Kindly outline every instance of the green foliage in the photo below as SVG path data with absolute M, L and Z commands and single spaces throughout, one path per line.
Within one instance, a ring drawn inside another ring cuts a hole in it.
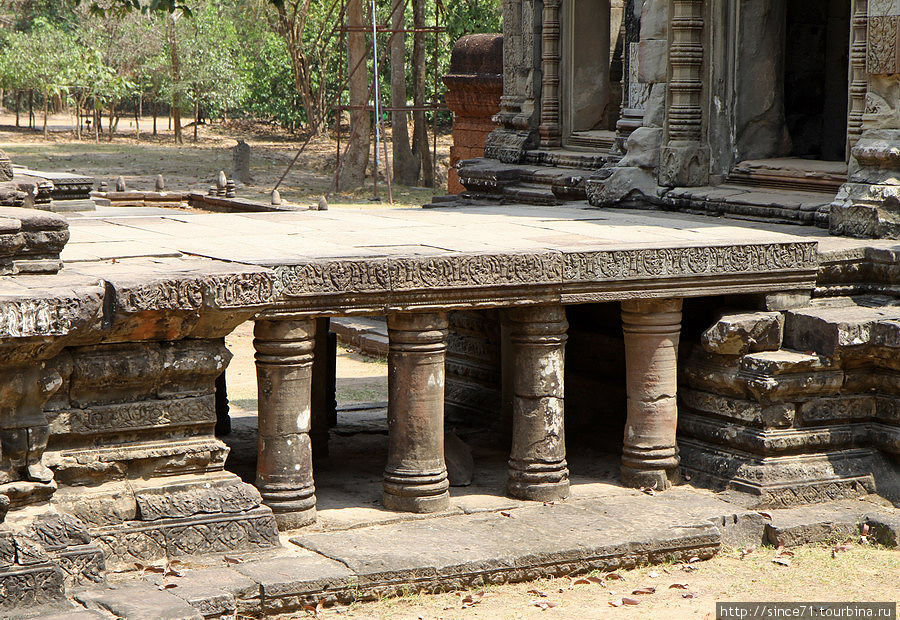
M 334 123 L 332 108 L 346 83 L 348 69 L 339 39 L 339 0 L 59 0 L 9 0 L 14 11 L 11 29 L 0 29 L 0 86 L 7 92 L 31 90 L 60 98 L 83 109 L 92 103 L 108 111 L 136 106 L 137 99 L 169 105 L 177 95 L 184 112 L 189 114 L 196 102 L 206 118 L 240 114 L 276 123 L 292 130 L 315 123 L 322 127 Z M 441 77 L 447 71 L 453 42 L 466 33 L 500 31 L 500 0 L 443 0 L 439 21 L 448 31 L 439 37 L 427 34 L 427 99 L 432 100 L 443 92 Z M 390 87 L 388 34 L 379 34 L 382 99 L 386 104 Z M 379 23 L 389 22 L 392 0 L 376 0 Z M 407 36 L 408 100 L 412 101 L 412 35 Z M 438 0 L 426 0 L 426 25 L 435 25 Z M 174 71 L 171 45 L 176 43 L 180 71 Z M 366 67 L 371 76 L 375 65 L 370 52 Z M 409 1 L 406 23 L 412 27 L 412 9 Z M 362 0 L 368 11 L 371 0 Z

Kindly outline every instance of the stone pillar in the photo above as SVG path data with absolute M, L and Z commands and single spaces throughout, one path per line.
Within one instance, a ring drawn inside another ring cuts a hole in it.
M 543 47 L 542 54 L 542 87 L 540 137 L 541 147 L 561 147 L 560 104 L 559 88 L 560 84 L 560 0 L 545 0 L 543 7 L 542 40 Z
M 388 372 L 389 404 L 388 409 L 389 444 L 388 460 L 384 475 L 383 503 L 387 509 L 420 513 L 438 512 L 449 507 L 449 485 L 444 457 L 444 412 L 445 360 L 448 332 L 448 319 L 446 313 L 389 314 L 387 322 L 389 335 Z
M 847 155 L 848 159 L 852 150 L 863 131 L 863 117 L 866 105 L 866 95 L 868 88 L 868 73 L 866 68 L 867 50 L 868 0 L 852 0 L 852 6 L 850 44 L 849 56 L 850 70 Z
M 512 365 L 513 415 L 512 443 L 508 473 L 508 492 L 513 497 L 526 500 L 551 501 L 567 498 L 569 491 L 569 478 L 565 454 L 564 413 L 564 352 L 568 325 L 562 305 L 511 309 L 504 314 L 510 335 L 510 352 Z
M 258 456 L 256 485 L 265 503 L 272 509 L 280 530 L 292 529 L 315 522 L 315 490 L 313 482 L 311 443 L 310 439 L 312 370 L 316 323 L 314 319 L 294 318 L 289 315 L 266 315 L 256 320 L 254 344 L 256 351 L 259 405 Z
M 703 123 L 704 0 L 672 0 L 670 17 L 669 78 L 666 123 L 666 143 L 661 152 L 659 182 L 660 186 L 703 186 L 709 183 L 709 146 L 702 143 Z
M 647 97 L 649 96 L 649 85 L 641 83 L 639 79 L 640 11 L 643 1 L 635 0 L 625 0 L 624 25 L 622 95 L 622 101 L 619 118 L 616 124 L 616 137 L 615 150 L 617 154 L 625 154 L 625 142 L 632 132 L 643 125 Z
M 677 408 L 677 358 L 681 319 L 681 300 L 676 299 L 660 300 L 635 300 L 622 302 L 622 314 L 626 357 L 627 418 L 625 428 L 622 467 L 622 483 L 633 488 L 646 487 L 662 490 L 669 487 L 677 476 L 679 460 L 676 442 Z

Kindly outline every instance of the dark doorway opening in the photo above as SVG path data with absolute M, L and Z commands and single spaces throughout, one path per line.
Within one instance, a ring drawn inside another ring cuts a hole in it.
M 785 119 L 792 146 L 790 155 L 797 158 L 833 161 L 844 161 L 846 154 L 848 98 L 848 67 L 850 24 L 850 8 L 848 0 L 787 0 L 784 76 Z

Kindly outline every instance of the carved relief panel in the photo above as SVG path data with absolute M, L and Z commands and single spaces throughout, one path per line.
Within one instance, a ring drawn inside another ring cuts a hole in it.
M 868 0 L 868 32 L 867 55 L 867 69 L 869 74 L 891 74 L 900 73 L 900 0 Z

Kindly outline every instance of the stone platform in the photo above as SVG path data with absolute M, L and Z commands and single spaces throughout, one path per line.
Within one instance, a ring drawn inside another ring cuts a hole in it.
M 566 499 L 578 474 L 567 465 L 564 426 L 564 350 L 568 327 L 565 307 L 621 303 L 621 315 L 607 321 L 624 335 L 628 434 L 614 455 L 623 486 L 667 488 L 679 478 L 676 392 L 682 300 L 739 294 L 767 306 L 801 303 L 823 285 L 862 286 L 870 277 L 856 278 L 861 264 L 881 274 L 886 287 L 892 286 L 892 247 L 830 238 L 815 230 L 730 223 L 700 217 L 620 210 L 601 210 L 540 207 L 346 210 L 284 213 L 208 214 L 107 208 L 44 224 L 59 233 L 63 268 L 57 273 L 25 273 L 15 245 L 9 274 L 0 283 L 2 369 L 9 385 L 26 385 L 29 390 L 0 392 L 11 415 L 0 420 L 4 442 L 0 474 L 0 512 L 8 512 L 2 538 L 15 550 L 0 572 L 25 606 L 60 599 L 64 592 L 132 564 L 222 553 L 266 553 L 278 545 L 278 532 L 315 524 L 317 502 L 312 451 L 328 451 L 328 421 L 323 419 L 321 325 L 330 316 L 388 315 L 388 446 L 374 470 L 384 507 L 391 513 L 444 513 L 456 504 L 449 486 L 443 448 L 445 352 L 452 343 L 448 312 L 494 309 L 505 325 L 508 409 L 488 413 L 509 422 L 510 445 L 493 496 L 541 503 Z M 258 459 L 244 481 L 224 468 L 228 447 L 216 435 L 216 383 L 230 360 L 221 340 L 239 324 L 253 319 L 259 389 Z M 48 587 L 20 586 L 19 575 L 37 571 Z M 878 446 L 892 450 L 893 425 L 888 425 Z M 837 257 L 828 279 L 823 279 L 823 255 Z

